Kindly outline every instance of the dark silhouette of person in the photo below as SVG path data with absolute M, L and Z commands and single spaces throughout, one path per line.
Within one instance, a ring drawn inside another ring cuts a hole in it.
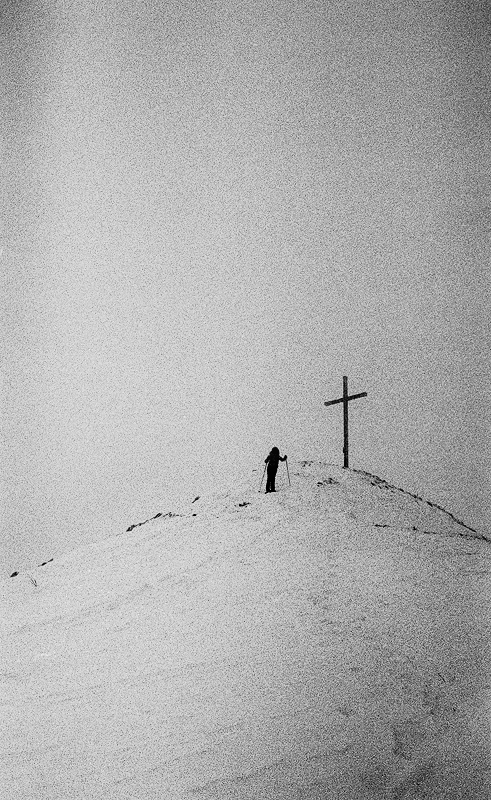
M 267 464 L 267 474 L 266 493 L 275 492 L 275 479 L 279 463 L 279 461 L 286 461 L 287 457 L 286 455 L 281 458 L 278 447 L 273 447 L 265 460 L 265 464 Z

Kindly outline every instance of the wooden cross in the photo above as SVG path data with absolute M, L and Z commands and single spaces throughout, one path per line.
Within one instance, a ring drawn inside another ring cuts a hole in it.
M 349 396 L 348 393 L 348 380 L 347 376 L 343 376 L 343 397 L 333 400 L 324 402 L 324 406 L 328 406 L 343 402 L 344 438 L 344 446 L 343 450 L 344 456 L 344 463 L 343 467 L 347 469 L 349 465 L 348 460 L 348 405 L 349 401 L 359 398 L 368 396 L 366 392 L 361 393 Z

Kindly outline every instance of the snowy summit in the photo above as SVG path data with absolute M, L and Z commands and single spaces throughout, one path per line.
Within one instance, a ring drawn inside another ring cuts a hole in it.
M 303 462 L 290 465 L 291 487 L 280 469 L 276 494 L 258 493 L 260 473 L 231 491 L 165 504 L 147 522 L 128 521 L 128 531 L 3 581 L 0 587 L 2 610 L 0 622 L 1 672 L 0 795 L 8 800 L 233 800 L 347 800 L 439 798 L 483 800 L 490 797 L 490 542 L 440 508 L 368 474 L 328 465 Z

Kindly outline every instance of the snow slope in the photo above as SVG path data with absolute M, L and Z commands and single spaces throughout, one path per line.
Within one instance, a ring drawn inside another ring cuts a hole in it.
M 370 475 L 323 464 L 290 464 L 292 484 L 273 495 L 258 494 L 259 474 L 235 489 L 161 508 L 162 516 L 1 583 L 0 797 L 10 800 L 130 800 L 193 798 L 201 800 L 407 798 L 490 798 L 490 543 L 439 509 Z

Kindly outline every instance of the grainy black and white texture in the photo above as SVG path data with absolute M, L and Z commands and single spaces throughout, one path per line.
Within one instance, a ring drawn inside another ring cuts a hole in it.
M 291 488 L 280 464 L 276 494 L 258 493 L 258 472 L 232 490 L 165 501 L 150 518 L 133 522 L 126 531 L 0 582 L 0 716 L 0 795 L 11 800 L 191 800 L 423 800 L 488 800 L 491 795 L 490 708 L 491 544 L 443 510 L 372 475 L 325 464 L 291 462 Z
M 342 420 L 322 404 L 339 393 L 341 375 L 348 374 L 353 391 L 368 390 L 369 398 L 352 410 L 350 424 L 351 464 L 375 472 L 415 493 L 427 494 L 475 527 L 489 528 L 489 383 L 490 23 L 487 3 L 447 0 L 291 2 L 244 0 L 237 2 L 33 0 L 1 3 L 2 226 L 1 230 L 3 499 L 1 568 L 5 575 L 118 530 L 158 506 L 163 491 L 184 485 L 197 494 L 256 465 L 274 443 L 290 454 L 342 462 Z

